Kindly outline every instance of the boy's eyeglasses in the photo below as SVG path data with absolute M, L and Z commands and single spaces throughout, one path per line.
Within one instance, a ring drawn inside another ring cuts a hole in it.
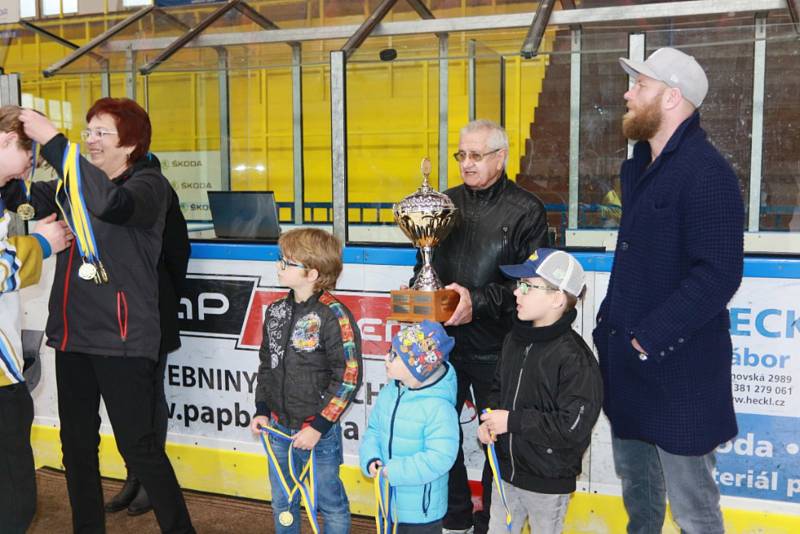
M 453 154 L 454 159 L 459 163 L 463 162 L 468 158 L 472 161 L 476 163 L 481 161 L 487 156 L 495 153 L 501 150 L 503 150 L 500 148 L 484 153 L 476 152 L 472 151 L 468 152 L 463 151 L 459 151 Z
M 532 284 L 521 279 L 516 281 L 516 286 L 522 295 L 527 295 L 531 288 L 539 289 L 547 291 L 560 291 L 556 288 L 551 287 L 543 285 Z
M 286 270 L 288 266 L 296 267 L 299 268 L 304 269 L 307 267 L 301 263 L 295 262 L 286 258 L 281 256 L 278 262 L 281 270 Z
M 390 350 L 387 354 L 387 362 L 391 363 L 394 359 L 398 357 L 398 355 L 395 351 L 394 349 L 390 349 Z
M 86 129 L 81 132 L 81 139 L 84 141 L 88 140 L 90 137 L 94 136 L 98 138 L 98 139 L 102 139 L 107 136 L 112 135 L 118 135 L 118 132 L 102 129 Z

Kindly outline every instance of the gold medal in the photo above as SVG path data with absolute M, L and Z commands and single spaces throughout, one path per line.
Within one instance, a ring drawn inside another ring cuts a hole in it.
M 22 204 L 18 207 L 16 211 L 18 215 L 22 220 L 27 221 L 31 220 L 35 214 L 35 209 L 31 204 L 26 202 Z
M 294 520 L 292 513 L 289 511 L 284 511 L 279 514 L 278 518 L 279 522 L 282 526 L 287 527 L 292 525 Z
M 89 263 L 83 263 L 80 267 L 78 273 L 80 278 L 88 281 L 94 279 L 97 275 L 97 268 L 93 264 Z
M 103 283 L 108 283 L 109 280 L 107 272 L 102 263 L 103 262 L 98 262 L 98 268 L 99 272 L 100 280 Z

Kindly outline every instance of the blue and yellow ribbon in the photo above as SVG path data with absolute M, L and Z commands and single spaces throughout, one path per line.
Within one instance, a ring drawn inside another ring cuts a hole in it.
M 390 486 L 388 478 L 384 474 L 385 466 L 379 468 L 374 480 L 374 489 L 376 505 L 375 522 L 376 520 L 376 529 L 378 534 L 396 534 L 397 530 L 397 521 L 393 516 L 392 499 L 394 490 Z
M 493 442 L 487 445 L 488 453 L 488 459 L 493 475 L 494 482 L 502 501 L 504 507 L 506 511 L 506 516 L 505 520 L 506 524 L 506 529 L 510 531 L 512 527 L 512 517 L 509 509 L 502 479 L 501 479 L 499 463 L 496 452 L 495 443 Z M 481 413 L 490 413 L 492 410 L 488 408 Z M 491 436 L 495 436 L 493 432 Z
M 39 144 L 32 140 L 32 164 L 30 172 L 27 178 L 22 180 L 21 181 L 26 200 L 29 202 L 31 201 L 31 186 L 36 169 L 39 156 Z
M 25 201 L 17 206 L 16 212 L 23 221 L 27 221 L 33 219 L 35 216 L 35 210 L 31 202 L 31 186 L 36 168 L 38 159 L 38 145 L 36 142 L 32 142 L 32 159 L 30 171 L 27 177 L 22 177 L 21 181 L 23 193 L 25 197 Z
M 63 179 L 58 181 L 56 191 L 56 203 L 64 218 L 75 236 L 79 251 L 84 263 L 94 267 L 94 278 L 97 283 L 108 281 L 107 274 L 102 264 L 91 221 L 82 190 L 82 182 L 79 157 L 79 144 L 69 143 L 64 153 L 63 166 Z M 68 214 L 61 204 L 59 198 L 62 188 L 70 209 Z
M 70 144 L 68 147 L 69 154 L 67 160 L 67 166 L 69 174 L 66 169 L 64 173 L 71 205 L 73 209 L 73 217 L 77 217 L 75 224 L 76 227 L 83 237 L 83 247 L 87 254 L 89 260 L 93 263 L 100 261 L 99 251 L 97 248 L 92 225 L 85 202 L 82 189 L 82 183 L 79 160 L 79 144 Z M 66 178 L 68 175 L 74 177 L 74 182 L 71 182 Z
M 309 458 L 298 476 L 294 467 L 292 447 L 289 447 L 288 456 L 289 471 L 293 484 L 291 489 L 268 438 L 264 435 L 268 434 L 292 442 L 292 436 L 273 427 L 261 425 L 260 437 L 271 466 L 275 471 L 281 484 L 281 489 L 286 495 L 290 511 L 295 493 L 299 493 L 305 505 L 310 525 L 314 534 L 319 534 L 320 530 L 317 519 L 317 501 L 315 475 L 314 449 L 310 453 Z

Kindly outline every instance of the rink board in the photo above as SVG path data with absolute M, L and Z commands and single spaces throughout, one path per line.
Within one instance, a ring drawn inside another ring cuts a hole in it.
M 170 355 L 165 379 L 170 415 L 168 449 L 183 487 L 265 500 L 270 498 L 264 453 L 247 428 L 253 410 L 255 381 L 264 307 L 286 292 L 276 285 L 276 246 L 194 243 L 188 283 L 181 302 L 182 349 Z M 715 478 L 721 489 L 728 532 L 800 532 L 800 295 L 800 260 L 747 258 L 742 286 L 730 303 L 734 394 L 740 431 L 736 439 L 720 447 Z M 362 477 L 356 466 L 359 442 L 376 395 L 386 380 L 382 360 L 397 325 L 389 319 L 389 290 L 408 282 L 414 259 L 413 250 L 349 247 L 345 251 L 345 269 L 337 287 L 337 297 L 351 309 L 363 335 L 364 384 L 343 419 L 345 465 L 342 471 L 354 513 L 373 514 L 372 482 Z M 584 472 L 569 508 L 567 532 L 618 532 L 624 529 L 625 515 L 612 462 L 608 423 L 602 415 L 584 460 Z M 60 466 L 53 350 L 42 346 L 42 377 L 34 393 L 36 416 L 33 439 L 38 465 Z M 610 254 L 579 253 L 587 273 L 588 293 L 574 326 L 590 344 L 595 312 L 606 290 L 612 258 Z M 53 264 L 49 260 L 41 285 L 25 290 L 24 328 L 43 331 Z M 103 412 L 101 463 L 104 476 L 124 477 L 124 467 L 114 445 L 110 426 Z M 465 436 L 465 452 L 472 480 L 478 478 L 481 457 L 475 438 L 474 411 L 466 410 L 461 415 Z M 669 524 L 665 531 L 678 531 Z

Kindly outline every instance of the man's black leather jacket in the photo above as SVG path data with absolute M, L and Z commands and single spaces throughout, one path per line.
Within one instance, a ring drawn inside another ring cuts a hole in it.
M 539 199 L 510 180 L 504 173 L 496 183 L 484 190 L 471 190 L 463 184 L 445 191 L 459 210 L 458 222 L 447 238 L 434 250 L 432 265 L 444 284 L 455 282 L 469 289 L 473 306 L 472 322 L 447 329 L 448 333 L 455 338 L 456 344 L 451 359 L 466 361 L 492 361 L 497 359 L 505 336 L 511 329 L 513 315 L 516 311 L 513 283 L 504 277 L 498 265 L 523 263 L 535 249 L 548 246 L 548 233 L 545 207 Z M 421 260 L 418 254 L 415 276 L 421 265 Z

